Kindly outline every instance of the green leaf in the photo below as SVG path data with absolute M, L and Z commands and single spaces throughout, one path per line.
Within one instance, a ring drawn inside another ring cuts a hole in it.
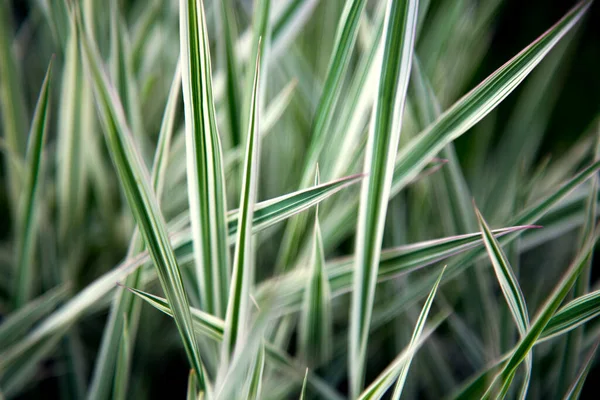
M 425 303 L 419 316 L 409 344 L 409 348 L 412 348 L 416 346 L 423 332 L 426 320 L 445 269 L 445 266 L 431 291 Z M 412 352 L 401 367 L 399 375 L 392 397 L 393 400 L 399 400 L 406 380 L 411 363 L 415 353 Z
M 180 0 L 180 26 L 183 90 L 186 137 L 188 188 L 189 204 L 198 282 L 202 308 L 218 316 L 224 316 L 227 305 L 227 296 L 229 289 L 230 269 L 226 230 L 226 199 L 221 145 L 217 127 L 214 101 L 212 92 L 210 55 L 203 1 L 189 0 Z
M 119 289 L 114 297 L 107 323 L 104 331 L 88 394 L 88 400 L 107 399 L 110 394 L 110 384 L 113 378 L 114 369 L 119 349 L 118 344 L 123 329 L 121 321 L 128 321 L 130 329 L 129 334 L 133 340 L 136 336 L 136 328 L 140 313 L 139 301 L 131 294 Z M 169 152 L 177 108 L 177 103 L 180 97 L 181 81 L 181 73 L 180 64 L 178 64 L 175 71 L 159 134 L 152 172 L 151 181 L 158 200 L 163 192 L 166 168 L 169 160 Z M 144 249 L 144 244 L 137 228 L 130 242 L 128 254 L 128 259 L 132 259 Z M 139 287 L 143 270 L 139 268 L 126 278 L 124 285 L 131 287 Z M 125 314 L 125 319 L 121 318 Z
M 123 400 L 127 398 L 127 390 L 129 385 L 131 364 L 132 352 L 132 345 L 127 322 L 127 316 L 123 314 L 123 321 L 122 325 L 123 327 L 122 336 L 120 342 L 115 373 L 114 385 L 112 398 L 116 400 Z
M 256 65 L 254 71 L 254 82 L 250 110 L 250 118 L 248 126 L 247 143 L 239 211 L 239 219 L 234 257 L 232 280 L 227 307 L 224 341 L 221 354 L 221 363 L 227 365 L 234 351 L 239 352 L 244 345 L 249 315 L 250 290 L 254 282 L 255 277 L 252 247 L 252 225 L 258 178 L 259 152 L 259 112 L 260 62 L 260 40 L 258 47 L 259 54 L 256 59 Z
M 261 343 L 258 353 L 255 358 L 255 362 L 254 362 L 250 371 L 247 393 L 245 399 L 250 400 L 257 400 L 261 398 L 262 383 L 265 363 L 265 347 L 264 343 Z
M 197 400 L 199 399 L 198 392 L 197 387 L 198 389 L 198 383 L 196 378 L 196 374 L 192 368 L 189 373 L 186 399 L 189 400 Z
M 479 210 L 475 206 L 475 211 L 478 221 L 480 229 L 484 238 L 484 243 L 502 291 L 506 300 L 513 318 L 517 326 L 520 336 L 524 336 L 529 328 L 529 317 L 525 300 L 517 279 L 507 259 L 498 242 L 494 237 Z M 520 393 L 520 398 L 524 399 L 526 395 L 529 384 L 533 359 L 531 353 L 526 358 L 526 369 L 525 376 Z
M 339 20 L 334 46 L 322 92 L 316 110 L 316 114 L 313 119 L 311 138 L 305 161 L 300 187 L 308 186 L 313 175 L 312 169 L 317 164 L 321 152 L 327 140 L 327 132 L 333 118 L 336 105 L 339 99 L 346 72 L 357 36 L 360 17 L 366 3 L 366 0 L 347 0 L 342 15 Z M 277 271 L 284 271 L 292 268 L 292 262 L 297 253 L 298 243 L 304 232 L 307 222 L 306 218 L 301 217 L 291 222 L 286 229 L 280 249 L 277 262 Z M 278 31 L 274 27 L 274 32 Z
M 225 57 L 225 74 L 226 94 L 225 98 L 231 138 L 232 146 L 235 147 L 240 145 L 242 136 L 240 117 L 241 108 L 240 91 L 238 82 L 240 74 L 235 49 L 235 42 L 237 38 L 237 27 L 234 4 L 233 0 L 222 0 L 221 5 L 220 16 L 223 41 L 223 49 Z
M 381 245 L 390 189 L 392 184 L 394 162 L 400 136 L 402 118 L 412 59 L 418 2 L 409 0 L 405 2 L 389 0 L 386 15 L 383 40 L 383 60 L 378 92 L 374 105 L 367 146 L 364 172 L 369 175 L 362 185 L 359 210 L 355 251 L 355 264 L 354 287 L 350 317 L 349 364 L 351 393 L 354 398 L 361 392 L 363 386 L 368 334 L 374 300 L 376 280 L 380 257 Z
M 307 367 L 306 371 L 302 386 L 301 392 L 300 395 L 299 400 L 305 400 L 306 394 L 306 390 L 308 374 L 308 369 Z
M 586 243 L 546 301 L 525 335 L 521 339 L 515 348 L 512 352 L 510 357 L 488 388 L 483 398 L 488 398 L 492 395 L 495 385 L 499 384 L 501 388 L 501 393 L 505 394 L 510 386 L 515 373 L 520 364 L 529 354 L 533 346 L 542 333 L 544 329 L 564 299 L 567 295 L 586 264 L 587 259 L 593 250 L 595 244 L 600 236 L 597 230 L 593 237 Z
M 332 352 L 332 320 L 331 292 L 327 275 L 325 269 L 325 258 L 319 222 L 317 205 L 315 213 L 313 240 L 313 249 L 309 267 L 310 271 L 305 284 L 299 327 L 298 344 L 299 352 L 306 361 L 313 365 L 317 365 L 328 360 Z M 317 176 L 315 184 L 318 184 L 318 166 L 317 169 Z
M 162 287 L 174 311 L 174 318 L 190 363 L 197 374 L 200 388 L 205 388 L 205 382 L 198 347 L 194 336 L 188 300 L 183 284 L 179 267 L 167 234 L 166 225 L 150 185 L 147 172 L 140 156 L 136 151 L 131 134 L 127 125 L 122 107 L 103 69 L 97 49 L 93 48 L 80 26 L 81 47 L 86 67 L 93 84 L 96 101 L 103 125 L 106 140 L 124 192 L 159 276 Z
M 31 299 L 34 290 L 35 268 L 34 260 L 36 239 L 38 232 L 38 223 L 37 219 L 40 197 L 40 187 L 43 176 L 41 169 L 43 152 L 50 110 L 49 100 L 50 96 L 49 92 L 50 78 L 52 67 L 52 59 L 48 67 L 40 92 L 34 113 L 29 134 L 26 158 L 26 169 L 27 173 L 19 200 L 17 228 L 16 272 L 16 281 L 14 297 L 15 308 L 19 308 Z

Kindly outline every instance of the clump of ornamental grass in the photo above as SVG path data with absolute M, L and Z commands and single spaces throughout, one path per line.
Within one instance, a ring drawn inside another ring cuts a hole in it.
M 476 85 L 471 84 L 488 47 L 500 1 L 350 0 L 233 0 L 127 1 L 25 1 L 26 16 L 14 20 L 10 2 L 0 2 L 0 104 L 2 141 L 0 277 L 0 398 L 124 399 L 178 397 L 216 399 L 542 398 L 552 395 L 576 400 L 596 357 L 600 293 L 591 273 L 593 251 L 600 233 L 596 227 L 600 157 L 600 126 L 593 120 L 568 151 L 551 159 L 537 157 L 560 84 L 559 69 L 566 61 L 591 2 L 582 0 L 538 37 Z M 493 120 L 498 106 L 520 85 L 505 123 Z M 469 145 L 455 148 L 454 141 L 464 135 Z

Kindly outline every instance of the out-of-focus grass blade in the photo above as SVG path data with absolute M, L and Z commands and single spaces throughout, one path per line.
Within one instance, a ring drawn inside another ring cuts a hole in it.
M 254 362 L 250 371 L 249 378 L 247 393 L 245 399 L 250 400 L 257 400 L 261 398 L 262 382 L 264 370 L 265 362 L 265 347 L 264 343 L 261 343 L 258 353 L 255 358 L 255 362 Z
M 418 318 L 409 344 L 409 348 L 415 347 L 420 339 L 425 325 L 426 320 L 445 269 L 445 266 L 426 300 L 424 305 Z M 412 360 L 414 356 L 415 352 L 412 352 L 408 357 L 402 366 L 399 375 L 392 397 L 393 400 L 399 400 L 405 383 Z
M 14 37 L 12 24 L 10 21 L 12 8 L 8 2 L 1 2 L 0 7 L 0 85 L 3 89 L 0 93 L 0 105 L 2 129 L 6 146 L 12 154 L 22 157 L 25 153 L 25 142 L 23 138 L 26 131 L 26 123 L 27 115 L 20 76 L 16 63 L 13 47 L 10 39 Z M 9 189 L 9 197 L 14 214 L 18 209 L 19 197 L 22 190 L 21 180 L 16 169 L 8 162 L 6 166 Z
M 93 400 L 107 399 L 110 394 L 110 384 L 112 380 L 118 349 L 118 342 L 123 330 L 121 322 L 125 316 L 130 328 L 129 332 L 130 338 L 135 338 L 137 323 L 139 316 L 139 303 L 133 295 L 119 288 L 113 300 L 108 320 L 104 333 L 88 393 L 88 399 Z M 154 159 L 151 180 L 152 186 L 158 199 L 162 196 L 166 167 L 168 162 L 170 145 L 176 115 L 177 103 L 180 97 L 181 81 L 181 71 L 179 63 L 176 69 L 164 114 Z M 127 258 L 132 258 L 144 249 L 144 244 L 137 228 L 131 239 Z M 141 281 L 143 269 L 139 268 L 126 278 L 124 285 L 137 288 Z
M 505 395 L 508 390 L 517 369 L 523 360 L 527 357 L 535 343 L 542 333 L 544 329 L 574 284 L 576 280 L 586 265 L 587 260 L 600 236 L 600 231 L 596 230 L 593 237 L 588 240 L 564 275 L 546 301 L 525 335 L 521 339 L 515 348 L 512 352 L 510 357 L 488 388 L 483 398 L 486 399 L 492 396 L 496 384 L 500 385 L 500 393 Z
M 116 400 L 125 400 L 127 397 L 127 391 L 129 382 L 132 354 L 132 345 L 130 339 L 127 321 L 127 316 L 123 315 L 122 334 L 118 352 L 114 383 L 113 394 L 112 398 Z
M 131 134 L 125 120 L 125 116 L 115 91 L 110 85 L 96 49 L 92 47 L 84 31 L 80 29 L 82 53 L 90 77 L 93 82 L 96 101 L 104 128 L 106 140 L 128 202 L 158 273 L 162 287 L 174 311 L 174 318 L 190 363 L 198 375 L 199 388 L 205 388 L 205 382 L 198 347 L 194 336 L 188 300 L 183 284 L 179 267 L 168 237 L 165 223 L 150 185 L 147 172 L 140 156 L 136 151 Z
M 57 305 L 65 299 L 68 293 L 68 286 L 64 285 L 52 290 L 27 303 L 18 310 L 10 314 L 4 319 L 0 325 L 0 349 L 7 349 L 25 335 L 29 329 L 37 323 L 41 319 L 55 309 Z
M 259 107 L 260 67 L 260 40 L 257 47 L 259 52 L 254 70 L 254 82 L 250 110 L 250 118 L 248 125 L 247 143 L 240 200 L 239 217 L 233 267 L 232 280 L 227 307 L 224 341 L 221 354 L 221 365 L 227 365 L 234 352 L 241 351 L 244 345 L 249 315 L 250 291 L 254 281 L 254 263 L 252 247 L 252 226 L 258 179 L 259 149 Z
M 596 343 L 590 351 L 579 371 L 574 382 L 572 384 L 568 392 L 564 395 L 564 400 L 575 400 L 579 399 L 585 381 L 590 370 L 592 366 L 594 357 L 597 351 L 600 341 L 597 341 Z
M 433 326 L 421 334 L 418 341 L 411 346 L 407 346 L 390 364 L 357 398 L 360 400 L 381 399 L 398 378 L 406 362 L 413 357 L 416 352 L 430 336 L 444 318 L 439 318 L 433 325 Z
M 252 40 L 251 49 L 257 49 L 251 53 L 247 65 L 250 66 L 258 65 L 261 70 L 259 76 L 267 76 L 267 70 L 271 37 L 271 26 L 269 19 L 271 4 L 271 0 L 256 0 L 254 3 L 254 12 L 252 20 Z M 252 69 L 246 67 L 246 81 L 244 93 L 244 103 L 242 104 L 243 114 L 243 122 L 247 127 L 252 119 L 252 108 L 251 106 L 254 96 L 255 75 L 251 73 Z M 261 80 L 261 84 L 257 87 L 259 100 L 256 106 L 261 114 L 265 100 L 266 80 Z M 263 60 L 259 65 L 258 62 L 259 57 Z M 243 138 L 242 143 L 244 143 L 247 138 Z
M 222 341 L 225 323 L 220 319 L 195 308 L 191 308 L 194 324 L 194 329 L 198 334 L 205 335 L 218 341 Z M 290 374 L 290 376 L 301 380 L 304 375 L 297 371 L 304 370 L 298 366 L 289 356 L 280 349 L 269 343 L 265 343 L 265 354 L 273 365 L 280 369 L 282 373 Z M 312 374 L 308 373 L 308 384 L 323 398 L 341 400 L 341 396 L 331 389 L 328 385 Z M 158 310 L 172 317 L 173 314 L 167 301 L 163 298 L 131 288 L 132 291 Z
M 83 144 L 84 140 L 84 123 L 83 119 L 86 115 L 83 109 L 83 101 L 84 79 L 80 59 L 77 31 L 74 21 L 71 17 L 69 35 L 66 46 L 65 65 L 63 71 L 57 133 L 57 180 L 58 235 L 60 244 L 67 242 L 67 237 L 79 224 L 83 218 L 85 199 L 85 169 Z
M 300 395 L 299 400 L 305 400 L 306 394 L 306 390 L 308 374 L 308 369 L 307 367 L 306 371 L 302 386 L 301 392 Z
M 355 250 L 355 270 L 350 322 L 349 359 L 350 385 L 352 396 L 356 398 L 363 388 L 368 335 L 375 292 L 376 280 L 379 264 L 383 231 L 394 167 L 395 155 L 397 151 L 401 130 L 401 125 L 412 59 L 418 4 L 418 0 L 400 1 L 390 0 L 388 4 L 384 26 L 383 46 L 383 58 L 378 93 L 374 104 L 364 166 L 364 172 L 369 175 L 362 184 L 359 209 Z
M 198 400 L 199 398 L 198 392 L 197 390 L 198 384 L 195 373 L 193 369 L 191 369 L 189 373 L 186 399 L 189 400 Z
M 484 243 L 499 283 L 521 337 L 524 336 L 529 328 L 529 317 L 525 300 L 517 279 L 507 259 L 498 242 L 494 237 L 479 210 L 475 206 L 475 211 L 482 234 L 484 239 Z M 525 359 L 526 365 L 526 370 L 520 394 L 521 399 L 525 398 L 529 384 L 533 359 L 530 352 Z
M 345 75 L 358 33 L 358 28 L 361 14 L 366 2 L 365 0 L 347 0 L 342 15 L 339 20 L 334 47 L 319 103 L 316 108 L 316 114 L 313 119 L 311 139 L 304 164 L 303 175 L 301 180 L 300 187 L 306 187 L 312 178 L 314 166 L 318 163 L 320 154 L 325 144 L 328 135 L 326 134 L 334 114 L 336 104 L 339 98 Z M 292 221 L 286 229 L 280 249 L 277 262 L 277 270 L 282 271 L 290 268 L 293 260 L 297 253 L 298 243 L 304 232 L 307 220 L 305 216 Z
M 242 136 L 240 117 L 241 110 L 240 95 L 240 91 L 238 81 L 240 76 L 238 63 L 235 50 L 235 44 L 238 34 L 233 2 L 232 0 L 223 0 L 221 3 L 221 24 L 225 61 L 225 76 L 226 94 L 225 98 L 232 146 L 235 147 L 241 145 L 241 134 Z
M 300 319 L 298 341 L 299 354 L 312 365 L 317 365 L 328 360 L 332 351 L 332 330 L 331 295 L 328 278 L 325 269 L 325 258 L 319 222 L 318 205 L 316 206 L 313 239 L 313 249 L 309 269 L 309 276 L 305 284 L 303 304 Z M 315 185 L 319 184 L 318 170 L 317 166 L 317 176 L 315 180 Z
M 199 291 L 203 309 L 218 316 L 224 316 L 227 305 L 230 275 L 230 269 L 226 230 L 226 200 L 221 145 L 216 122 L 214 102 L 212 92 L 210 55 L 203 1 L 191 0 L 180 0 L 180 28 L 183 86 L 186 133 L 188 192 Z
M 35 253 L 35 242 L 38 231 L 37 224 L 38 205 L 40 198 L 40 185 L 43 178 L 41 169 L 44 144 L 50 111 L 49 95 L 50 76 L 52 69 L 52 59 L 49 65 L 40 91 L 29 134 L 26 158 L 26 173 L 25 184 L 22 189 L 19 205 L 17 227 L 16 280 L 14 299 L 15 308 L 19 308 L 32 298 L 35 275 L 34 257 Z

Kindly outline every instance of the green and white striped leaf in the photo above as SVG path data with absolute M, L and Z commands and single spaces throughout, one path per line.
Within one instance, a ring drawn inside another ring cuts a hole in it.
M 445 266 L 430 293 L 430 294 L 426 300 L 420 315 L 417 320 L 415 328 L 409 344 L 409 348 L 416 346 L 422 334 L 426 320 L 445 269 Z M 408 358 L 402 366 L 400 372 L 392 397 L 393 400 L 399 400 L 406 380 L 411 363 L 415 353 L 413 352 Z
M 593 237 L 586 243 L 568 269 L 542 307 L 527 332 L 521 339 L 502 368 L 488 388 L 483 398 L 490 398 L 494 392 L 494 387 L 499 384 L 500 388 L 500 394 L 505 395 L 511 384 L 517 369 L 523 360 L 525 360 L 537 340 L 541 335 L 544 329 L 564 299 L 567 295 L 586 264 L 587 259 L 591 253 L 599 237 L 600 232 L 596 231 Z
M 185 114 L 188 186 L 189 205 L 200 299 L 203 309 L 218 316 L 225 315 L 230 276 L 230 269 L 226 230 L 226 202 L 222 151 L 217 126 L 214 101 L 212 92 L 210 51 L 206 25 L 206 18 L 202 0 L 180 0 L 180 27 L 184 109 Z
M 252 245 L 252 226 L 258 179 L 259 149 L 259 118 L 260 56 L 260 40 L 257 48 L 259 52 L 254 71 L 254 82 L 250 110 L 250 118 L 248 126 L 247 143 L 240 200 L 239 217 L 233 267 L 232 280 L 227 307 L 224 340 L 221 355 L 221 365 L 227 365 L 234 352 L 241 351 L 245 343 L 250 309 L 250 291 L 255 278 Z
M 482 234 L 484 239 L 484 243 L 497 278 L 499 284 L 509 307 L 511 313 L 519 332 L 520 336 L 523 337 L 529 328 L 529 317 L 525 300 L 517 279 L 507 259 L 498 242 L 494 237 L 479 210 L 475 206 L 475 211 Z M 525 376 L 520 393 L 520 398 L 524 399 L 526 395 L 531 375 L 531 370 L 533 361 L 532 354 L 530 353 L 525 359 L 526 365 Z
M 38 219 L 40 196 L 40 187 L 43 176 L 42 167 L 42 160 L 50 110 L 49 100 L 50 96 L 49 90 L 52 67 L 52 60 L 51 60 L 44 79 L 37 102 L 29 133 L 26 157 L 26 174 L 25 183 L 20 194 L 17 227 L 17 242 L 15 275 L 16 279 L 14 301 L 15 308 L 19 308 L 31 299 L 34 293 L 35 267 L 35 244 L 38 231 Z
M 141 158 L 134 145 L 132 136 L 126 123 L 124 113 L 114 89 L 109 82 L 96 49 L 92 47 L 86 34 L 80 26 L 81 45 L 84 61 L 90 78 L 93 83 L 96 102 L 103 126 L 106 140 L 124 192 L 159 276 L 162 287 L 174 311 L 174 318 L 190 363 L 197 374 L 200 388 L 205 388 L 205 382 L 198 347 L 194 336 L 188 300 L 183 284 L 179 267 L 167 234 L 166 225 L 150 185 L 148 174 Z
M 88 393 L 88 400 L 107 399 L 110 395 L 110 387 L 117 358 L 118 345 L 122 330 L 121 321 L 127 321 L 130 327 L 129 334 L 131 338 L 135 338 L 137 323 L 139 316 L 139 301 L 131 294 L 118 288 L 112 304 L 100 347 Z M 168 99 L 163 117 L 153 164 L 151 180 L 152 186 L 159 202 L 163 191 L 166 169 L 168 163 L 170 144 L 174 129 L 175 116 L 181 88 L 181 71 L 179 63 L 176 68 Z M 144 249 L 144 244 L 137 228 L 131 239 L 128 254 L 129 259 L 133 258 Z M 139 268 L 126 278 L 124 284 L 129 287 L 138 287 L 141 281 L 143 269 Z
M 112 398 L 116 400 L 123 400 L 127 399 L 127 391 L 130 379 L 130 373 L 132 357 L 132 345 L 127 322 L 127 316 L 123 314 L 122 335 L 120 342 L 117 360 Z
M 317 365 L 328 360 L 332 352 L 332 326 L 331 293 L 329 282 L 325 269 L 325 258 L 319 222 L 318 211 L 320 207 L 316 206 L 313 239 L 313 250 L 309 268 L 310 272 L 305 284 L 299 327 L 298 343 L 299 353 L 310 364 Z M 315 186 L 319 183 L 318 165 Z
M 401 130 L 401 125 L 412 59 L 418 4 L 416 0 L 401 1 L 389 0 L 384 24 L 383 49 L 383 58 L 378 93 L 374 104 L 366 152 L 364 171 L 368 176 L 362 184 L 356 237 L 354 286 L 350 318 L 349 365 L 351 394 L 354 398 L 362 391 L 364 379 L 368 333 L 370 324 L 386 214 L 393 175 L 395 156 L 398 146 Z

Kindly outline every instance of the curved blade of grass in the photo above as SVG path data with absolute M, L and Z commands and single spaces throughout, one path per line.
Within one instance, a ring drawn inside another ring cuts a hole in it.
M 497 383 L 501 386 L 500 394 L 505 394 L 510 386 L 515 373 L 522 361 L 527 357 L 535 343 L 542 333 L 544 329 L 572 287 L 586 265 L 587 259 L 593 250 L 595 244 L 600 236 L 600 231 L 596 230 L 593 237 L 588 240 L 564 275 L 546 301 L 525 335 L 521 339 L 502 369 L 496 376 L 484 395 L 484 399 L 490 398 Z
M 411 346 L 407 346 L 390 364 L 357 398 L 361 400 L 381 399 L 398 378 L 404 365 L 405 365 L 408 359 L 413 357 L 415 353 L 425 342 L 440 324 L 443 318 L 439 318 L 433 325 L 432 327 L 424 331 L 420 336 L 419 340 Z
M 225 98 L 232 146 L 235 147 L 240 145 L 242 135 L 240 117 L 241 110 L 240 93 L 238 82 L 240 74 L 235 49 L 235 41 L 238 36 L 234 5 L 232 0 L 223 0 L 221 3 L 221 25 L 223 41 L 223 49 L 225 57 L 225 76 L 226 94 Z
M 600 341 L 597 341 L 589 353 L 585 360 L 569 390 L 564 397 L 564 400 L 575 400 L 579 399 L 584 384 L 588 374 L 592 366 L 594 357 L 597 351 Z
M 417 0 L 399 1 L 390 0 L 388 4 L 384 26 L 383 46 L 383 58 L 378 93 L 374 105 L 367 146 L 364 170 L 370 176 L 362 183 L 355 250 L 355 273 L 350 320 L 349 363 L 351 393 L 354 398 L 361 392 L 363 386 L 368 334 L 372 311 L 386 214 L 393 173 L 394 162 L 401 131 L 401 124 L 412 59 L 418 4 Z
M 193 332 L 188 300 L 183 284 L 179 267 L 167 234 L 166 225 L 159 209 L 158 203 L 150 186 L 148 175 L 140 156 L 136 151 L 122 108 L 114 90 L 110 85 L 101 63 L 97 50 L 91 47 L 88 38 L 80 27 L 81 47 L 87 69 L 93 82 L 96 101 L 104 128 L 105 137 L 122 186 L 131 209 L 158 273 L 162 287 L 174 311 L 174 318 L 190 363 L 197 374 L 200 388 L 205 388 L 205 382 L 198 347 Z
M 50 110 L 49 99 L 50 76 L 52 69 L 52 60 L 51 60 L 44 79 L 33 116 L 28 142 L 26 158 L 26 168 L 27 174 L 20 198 L 17 228 L 16 279 L 15 291 L 13 300 L 15 308 L 19 308 L 32 298 L 35 270 L 34 260 L 35 250 L 35 242 L 38 231 L 37 224 L 38 204 L 40 200 L 40 187 L 42 175 L 41 171 L 43 151 Z
M 118 343 L 123 329 L 121 322 L 124 314 L 131 328 L 129 334 L 133 340 L 136 336 L 136 328 L 139 317 L 139 303 L 133 295 L 122 290 L 118 290 L 114 298 L 96 361 L 91 383 L 87 395 L 90 400 L 107 399 L 110 394 L 110 385 L 113 378 L 114 367 L 119 349 Z M 168 163 L 170 144 L 172 137 L 178 101 L 180 97 L 181 81 L 181 72 L 180 65 L 178 62 L 174 76 L 160 129 L 156 152 L 154 159 L 151 180 L 152 185 L 158 200 L 162 194 L 165 178 L 166 167 Z M 128 259 L 132 258 L 144 249 L 144 244 L 137 228 L 130 242 L 128 254 Z M 141 283 L 142 271 L 140 267 L 125 279 L 125 286 L 136 287 Z
M 226 202 L 223 165 L 220 140 L 218 133 L 212 89 L 209 41 L 207 34 L 206 19 L 202 0 L 180 0 L 180 28 L 183 86 L 184 108 L 186 132 L 188 192 L 199 292 L 203 309 L 218 316 L 224 316 L 227 305 L 227 296 L 229 288 L 230 270 L 226 231 Z
M 529 317 L 525 300 L 517 279 L 507 259 L 498 242 L 494 237 L 479 210 L 475 206 L 475 211 L 486 249 L 502 291 L 506 300 L 515 323 L 519 331 L 520 337 L 524 336 L 529 328 Z M 533 359 L 531 353 L 525 358 L 526 366 L 526 370 L 520 394 L 521 399 L 525 398 L 529 384 Z
M 335 108 L 338 101 L 351 54 L 358 34 L 358 28 L 361 14 L 366 2 L 365 0 L 347 0 L 338 24 L 334 47 L 319 103 L 316 108 L 316 114 L 313 119 L 311 139 L 304 164 L 303 175 L 301 179 L 300 188 L 308 185 L 313 175 L 313 169 L 319 160 L 320 154 L 325 144 L 328 135 L 326 134 L 334 114 Z M 283 271 L 290 268 L 293 260 L 297 253 L 298 242 L 304 233 L 307 222 L 306 218 L 301 217 L 292 221 L 285 231 L 278 257 L 276 270 Z
M 247 143 L 240 200 L 239 217 L 233 267 L 232 280 L 227 307 L 224 340 L 221 355 L 221 365 L 227 366 L 234 352 L 241 351 L 244 344 L 249 314 L 250 289 L 254 281 L 254 264 L 252 248 L 252 226 L 258 179 L 259 147 L 258 133 L 259 121 L 260 55 L 260 40 L 257 48 L 259 53 L 257 57 L 254 72 L 254 82 L 250 110 L 250 118 L 248 126 Z
M 22 157 L 25 153 L 25 143 L 23 139 L 26 129 L 27 111 L 25 107 L 24 93 L 19 71 L 17 67 L 11 40 L 13 33 L 11 19 L 11 5 L 7 2 L 3 2 L 0 6 L 0 84 L 2 90 L 0 94 L 0 105 L 2 129 L 6 146 L 12 154 Z M 22 190 L 18 172 L 11 163 L 6 164 L 9 189 L 9 197 L 14 214 L 18 211 L 19 197 Z
M 132 345 L 127 322 L 127 316 L 123 314 L 122 335 L 120 342 L 115 373 L 115 377 L 112 398 L 116 400 L 123 400 L 127 399 L 127 392 L 129 381 L 132 353 Z
M 409 344 L 409 348 L 416 346 L 423 332 L 426 320 L 445 269 L 445 266 L 426 300 L 421 312 L 418 318 Z M 411 363 L 415 353 L 413 351 L 410 356 L 406 360 L 402 366 L 400 372 L 398 379 L 396 383 L 392 397 L 393 400 L 399 400 L 406 380 Z
M 319 222 L 317 205 L 316 205 L 313 239 L 313 250 L 309 268 L 310 272 L 305 284 L 299 327 L 298 343 L 299 353 L 310 365 L 317 365 L 328 360 L 332 351 L 332 333 L 331 294 L 328 278 L 325 269 L 325 258 Z M 318 168 L 315 184 L 318 184 Z
M 444 146 L 461 136 L 490 112 L 515 89 L 536 66 L 560 39 L 578 22 L 589 7 L 590 2 L 586 0 L 579 3 L 558 22 L 545 33 L 464 96 L 438 118 L 435 122 L 400 149 L 394 171 L 394 176 L 390 196 L 393 196 L 402 190 L 418 173 Z M 338 210 L 335 217 L 335 223 L 329 224 L 326 220 L 323 224 L 323 232 L 325 239 L 333 232 L 350 229 L 346 221 L 355 213 L 356 204 L 348 204 L 342 209 Z

